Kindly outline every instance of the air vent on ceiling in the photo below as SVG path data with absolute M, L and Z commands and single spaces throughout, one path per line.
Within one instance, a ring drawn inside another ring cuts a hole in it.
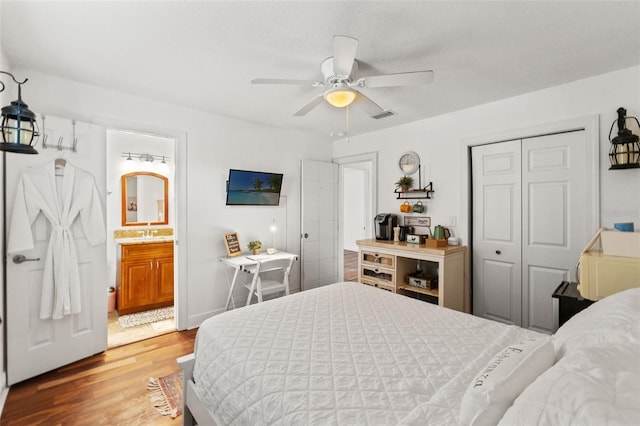
M 387 110 L 384 111 L 376 115 L 372 115 L 371 117 L 375 119 L 380 119 L 385 118 L 390 116 L 395 115 L 395 113 L 391 111 Z

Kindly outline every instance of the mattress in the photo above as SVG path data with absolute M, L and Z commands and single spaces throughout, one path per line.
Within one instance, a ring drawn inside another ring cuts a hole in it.
M 195 390 L 213 417 L 222 424 L 235 425 L 334 424 L 355 425 L 416 424 L 457 425 L 461 401 L 469 383 L 490 358 L 506 345 L 528 337 L 539 337 L 538 333 L 476 317 L 357 283 L 338 283 L 228 312 L 208 319 L 201 326 L 196 337 L 194 374 Z

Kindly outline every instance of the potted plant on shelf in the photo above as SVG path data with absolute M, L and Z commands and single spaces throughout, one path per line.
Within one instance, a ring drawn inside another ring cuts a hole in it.
M 402 177 L 395 183 L 396 187 L 396 188 L 400 188 L 401 191 L 404 192 L 408 191 L 413 185 L 413 178 L 406 175 Z
M 253 251 L 251 252 L 255 255 L 259 254 L 260 253 L 260 249 L 262 246 L 262 245 L 261 241 L 257 240 L 255 241 L 250 241 L 248 244 L 248 248 Z

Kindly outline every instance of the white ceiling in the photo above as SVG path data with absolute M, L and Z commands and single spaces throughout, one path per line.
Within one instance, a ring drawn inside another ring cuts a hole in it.
M 346 131 L 346 111 L 335 109 L 324 103 L 302 118 L 291 115 L 323 89 L 310 87 L 251 85 L 250 80 L 257 77 L 321 80 L 320 62 L 331 54 L 333 34 L 348 35 L 360 39 L 356 57 L 360 62 L 360 76 L 430 69 L 435 71 L 435 82 L 429 86 L 361 89 L 383 108 L 393 110 L 397 115 L 375 121 L 353 106 L 350 111 L 350 134 L 360 134 L 457 110 L 595 75 L 640 63 L 640 2 L 557 2 L 473 2 L 395 1 L 373 2 L 192 1 L 80 2 L 2 1 L 1 41 L 10 66 L 38 71 L 170 103 L 281 128 L 302 130 L 330 140 L 330 132 Z

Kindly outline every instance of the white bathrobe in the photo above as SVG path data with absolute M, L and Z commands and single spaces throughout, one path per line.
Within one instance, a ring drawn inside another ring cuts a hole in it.
M 44 265 L 40 315 L 41 319 L 60 319 L 65 315 L 79 313 L 81 309 L 81 296 L 77 254 L 70 226 L 79 215 L 87 241 L 94 246 L 106 240 L 105 226 L 99 194 L 92 175 L 67 163 L 64 169 L 64 176 L 55 177 L 55 166 L 53 161 L 46 165 L 27 169 L 22 175 L 18 184 L 9 231 L 8 253 L 14 253 L 34 248 L 32 225 L 41 211 L 52 226 Z

